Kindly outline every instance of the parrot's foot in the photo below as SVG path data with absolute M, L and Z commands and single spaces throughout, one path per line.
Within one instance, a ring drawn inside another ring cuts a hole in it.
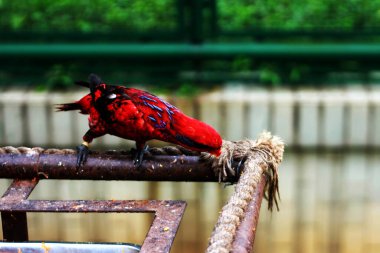
M 246 160 L 247 160 L 247 156 L 245 156 L 241 158 L 239 162 L 235 161 L 231 159 L 230 163 L 234 165 L 236 164 L 237 163 L 236 167 L 234 166 L 234 172 L 231 173 L 235 173 L 231 175 L 234 176 L 236 179 L 237 180 L 239 179 L 242 172 L 243 167 Z M 225 183 L 224 187 L 230 186 L 235 184 L 237 182 L 229 182 Z
M 77 146 L 77 160 L 76 167 L 79 168 L 83 166 L 86 163 L 89 152 L 88 144 L 86 143 L 80 144 L 82 145 Z
M 242 171 L 243 166 L 246 160 L 247 160 L 247 156 L 243 156 L 243 158 L 241 159 L 236 167 L 236 177 L 239 178 Z
M 142 165 L 144 154 L 148 149 L 149 148 L 148 145 L 146 145 L 141 149 L 133 149 L 133 152 L 135 152 L 133 162 L 136 168 L 138 168 Z

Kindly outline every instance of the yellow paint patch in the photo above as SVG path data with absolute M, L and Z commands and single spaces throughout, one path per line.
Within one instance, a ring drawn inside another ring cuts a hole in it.
M 44 249 L 44 253 L 48 253 L 51 248 L 52 247 L 48 247 L 43 241 L 41 244 L 42 249 Z

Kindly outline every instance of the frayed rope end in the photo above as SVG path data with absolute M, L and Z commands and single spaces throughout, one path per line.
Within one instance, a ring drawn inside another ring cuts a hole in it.
M 278 204 L 278 199 L 280 199 L 278 176 L 278 168 L 280 163 L 282 162 L 285 144 L 281 138 L 272 135 L 270 132 L 264 131 L 259 136 L 258 140 L 248 140 L 234 141 L 234 142 L 223 140 L 222 151 L 221 155 L 218 157 L 204 153 L 203 154 L 203 158 L 211 162 L 211 165 L 214 171 L 219 178 L 219 182 L 226 182 L 230 178 L 238 176 L 236 171 L 233 167 L 233 161 L 245 161 L 247 158 L 252 157 L 257 154 L 260 155 L 267 165 L 267 169 L 263 172 L 267 177 L 264 196 L 268 201 L 268 209 L 272 211 L 274 204 L 279 211 Z

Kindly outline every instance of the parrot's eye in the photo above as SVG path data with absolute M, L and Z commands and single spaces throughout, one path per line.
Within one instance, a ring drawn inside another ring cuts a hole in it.
M 110 94 L 106 97 L 109 99 L 115 99 L 117 97 L 116 94 L 112 93 L 113 94 Z

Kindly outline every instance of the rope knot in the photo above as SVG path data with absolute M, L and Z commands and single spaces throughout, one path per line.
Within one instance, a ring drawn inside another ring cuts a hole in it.
M 229 141 L 223 140 L 222 151 L 221 155 L 218 157 L 205 153 L 202 154 L 203 158 L 211 162 L 213 170 L 219 178 L 219 182 L 226 182 L 229 178 L 238 176 L 235 164 L 245 164 L 249 159 L 253 159 L 256 157 L 260 157 L 260 163 L 265 163 L 267 169 L 262 172 L 267 176 L 267 181 L 265 191 L 265 197 L 268 201 L 268 209 L 272 210 L 274 203 L 278 210 L 278 202 L 277 200 L 280 196 L 278 182 L 278 167 L 283 158 L 284 147 L 284 143 L 278 136 L 272 136 L 271 132 L 263 131 L 257 140 L 249 140 L 249 139 L 237 141 Z
M 284 143 L 280 138 L 273 136 L 268 132 L 263 132 L 257 140 L 245 140 L 233 142 L 227 141 L 223 141 L 222 153 L 219 157 L 204 155 L 204 158 L 210 162 L 214 171 L 219 177 L 219 181 L 225 181 L 230 176 L 238 173 L 233 168 L 233 161 L 244 161 L 244 167 L 241 173 L 237 184 L 232 195 L 225 206 L 224 206 L 212 233 L 207 250 L 208 253 L 225 252 L 230 252 L 233 247 L 234 239 L 239 225 L 246 214 L 249 204 L 253 198 L 255 191 L 263 188 L 258 188 L 263 179 L 263 174 L 266 178 L 264 192 L 268 202 L 268 209 L 272 211 L 274 203 L 278 209 L 278 205 L 277 198 L 279 198 L 278 177 L 278 167 L 282 160 L 284 149 Z

